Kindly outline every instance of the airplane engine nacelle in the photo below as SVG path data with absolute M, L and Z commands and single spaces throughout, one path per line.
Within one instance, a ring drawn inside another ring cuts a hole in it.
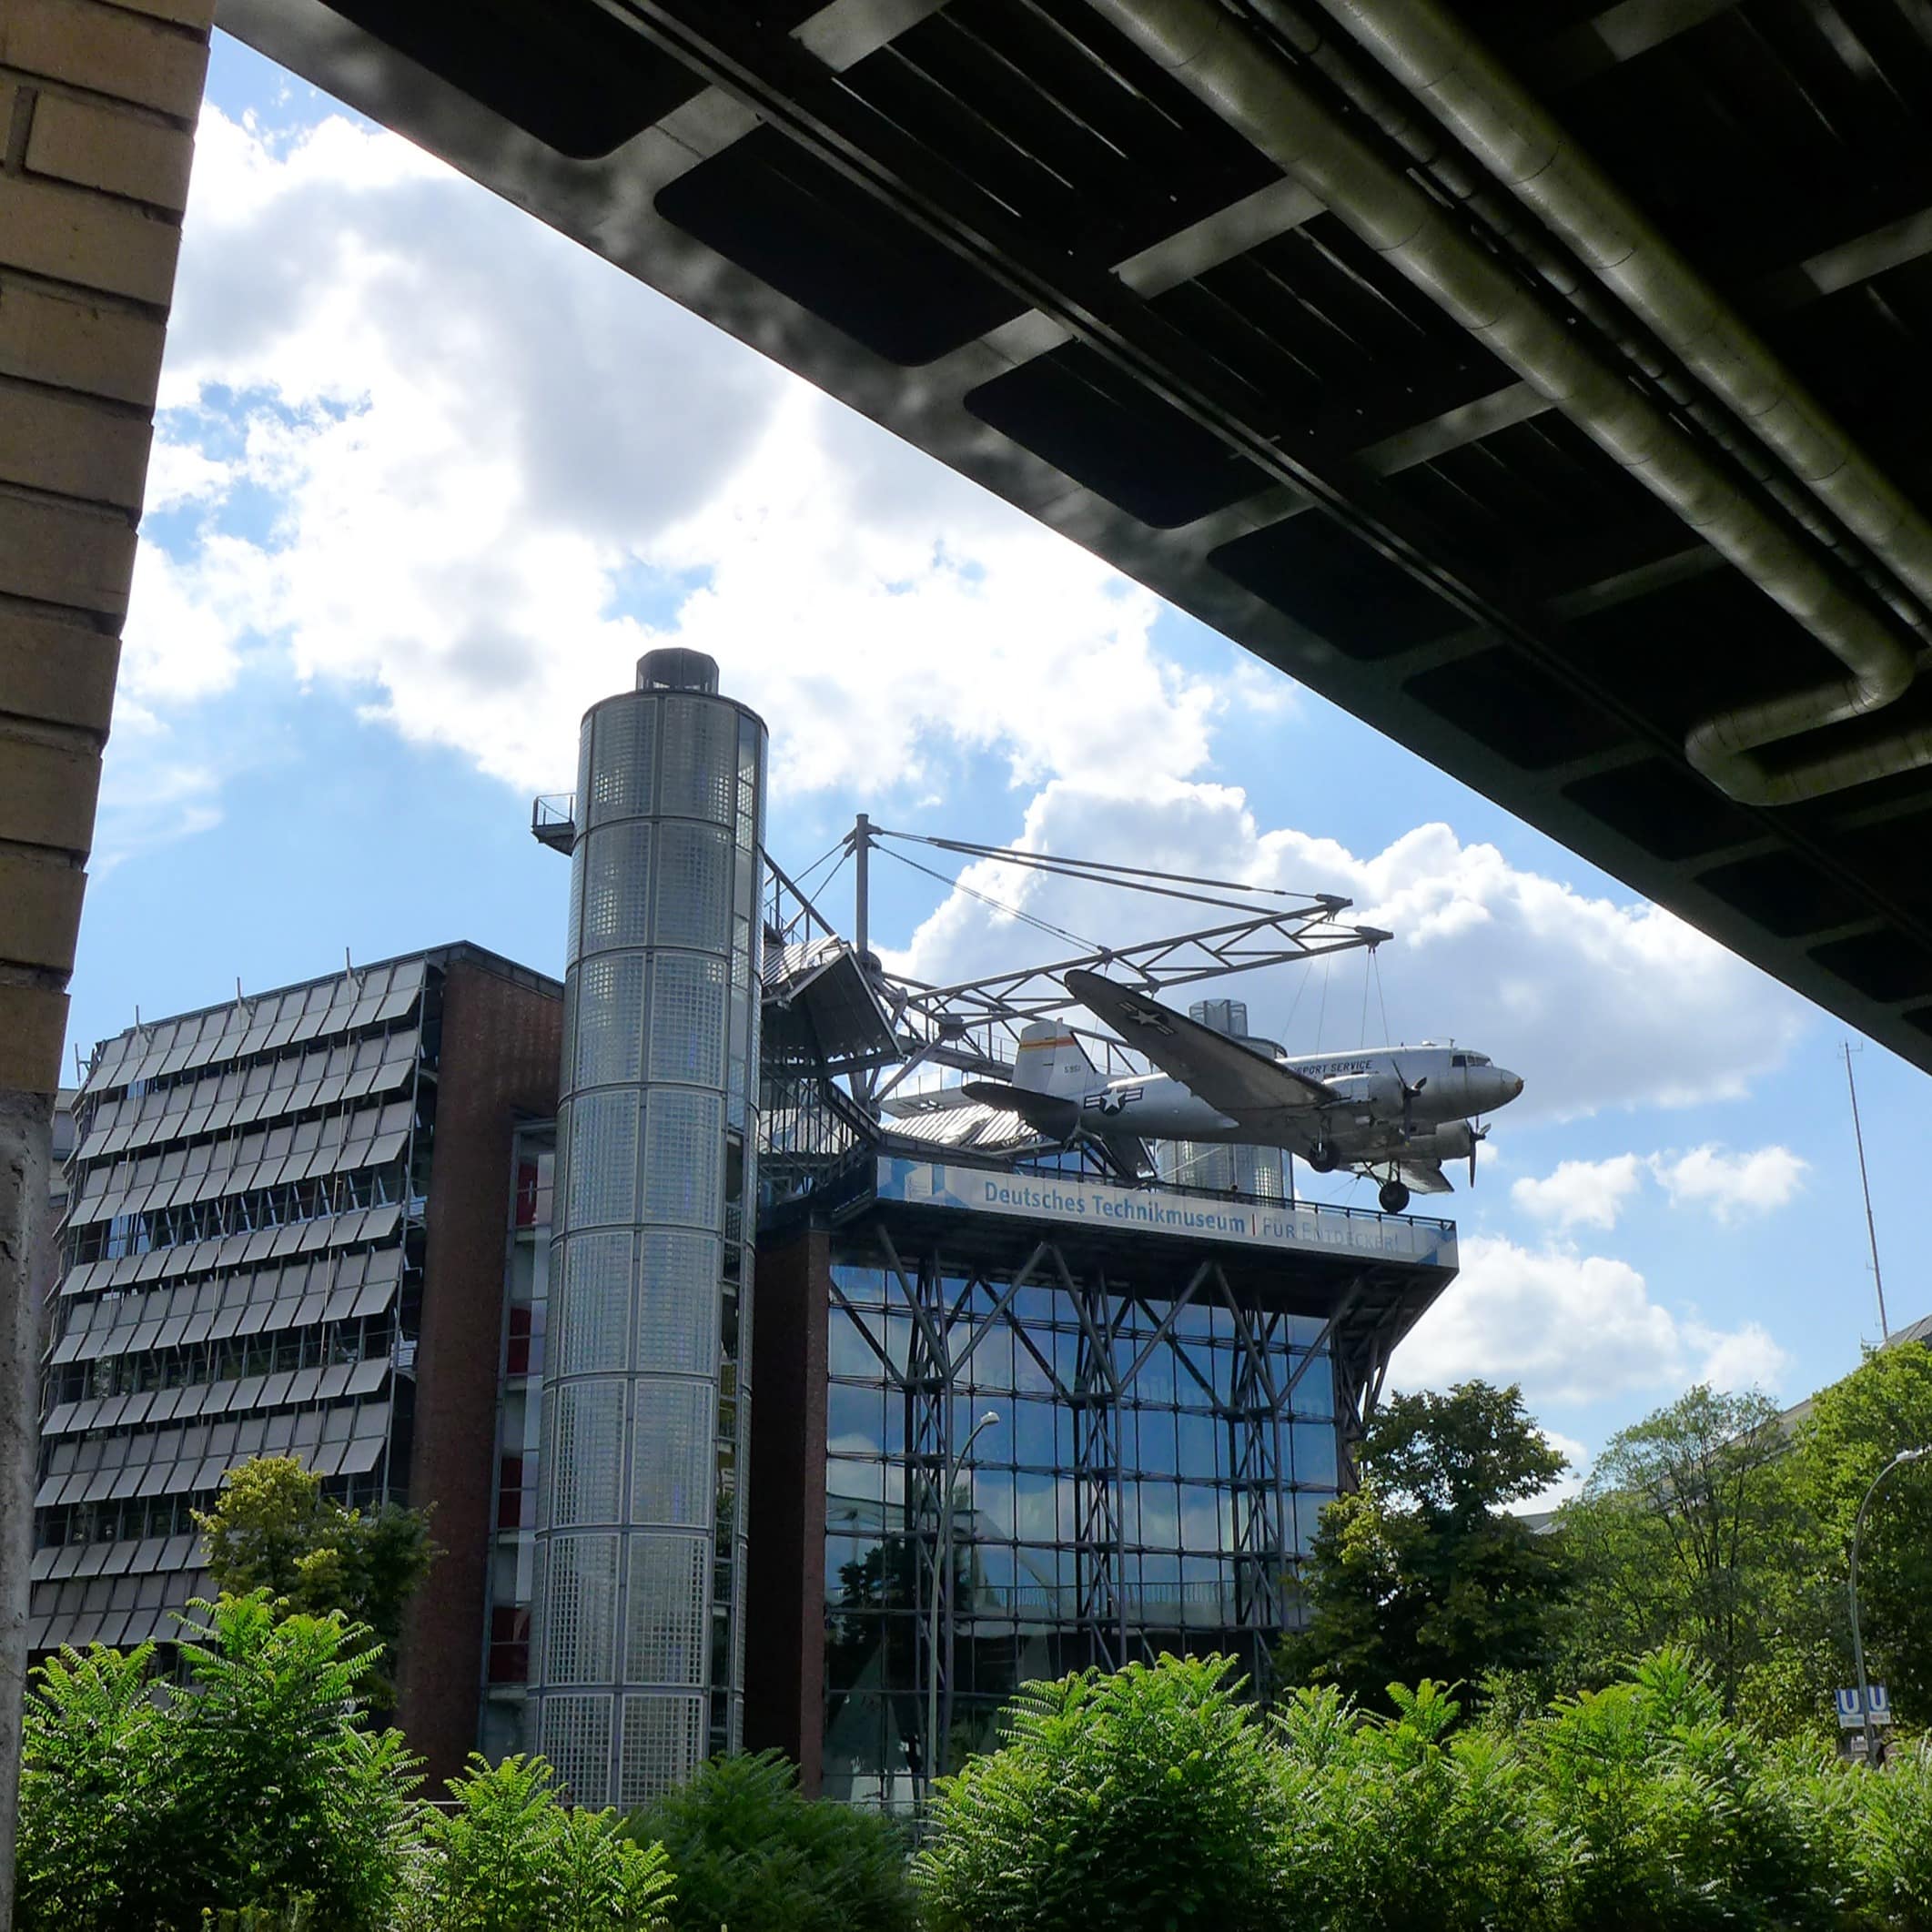
M 1476 1145 L 1476 1135 L 1467 1121 L 1456 1121 L 1443 1124 L 1429 1133 L 1414 1135 L 1405 1142 L 1405 1151 L 1416 1158 L 1441 1160 L 1458 1160 L 1467 1158 Z

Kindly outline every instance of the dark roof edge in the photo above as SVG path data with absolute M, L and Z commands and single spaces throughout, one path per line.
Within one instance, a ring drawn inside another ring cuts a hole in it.
M 344 970 L 362 974 L 420 960 L 427 966 L 470 965 L 537 992 L 562 998 L 563 983 L 468 940 L 458 940 L 366 962 L 360 966 L 346 966 Z M 238 1004 L 234 997 L 179 1010 L 140 1022 L 140 1030 L 224 1010 Z M 262 989 L 244 998 L 260 1000 L 328 983 L 343 976 L 343 973 L 333 971 Z M 96 1042 L 96 1053 L 111 1040 L 124 1037 L 138 1030 L 132 1025 Z

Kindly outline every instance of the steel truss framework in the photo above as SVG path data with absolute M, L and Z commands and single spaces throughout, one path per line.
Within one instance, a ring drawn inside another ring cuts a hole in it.
M 1272 1641 L 1294 1614 L 1297 1560 L 1288 1431 L 1297 1387 L 1310 1371 L 1333 1362 L 1340 1486 L 1353 1486 L 1349 1453 L 1378 1402 L 1389 1351 L 1415 1310 L 1411 1302 L 1371 1294 L 1371 1273 L 1344 1290 L 1314 1340 L 1290 1346 L 1294 1317 L 1236 1289 L 1217 1259 L 1198 1261 L 1166 1305 L 1045 1239 L 1035 1242 L 1019 1266 L 984 1267 L 923 1239 L 904 1249 L 884 1225 L 871 1230 L 889 1309 L 910 1319 L 905 1366 L 892 1360 L 832 1271 L 830 1295 L 875 1357 L 879 1376 L 905 1403 L 904 1466 L 906 1539 L 915 1557 L 913 1609 L 922 1632 L 938 1611 L 940 1736 L 949 1735 L 956 1674 L 955 1606 L 973 1571 L 970 1509 L 961 1507 L 955 1409 L 968 1391 L 974 1356 L 995 1332 L 1009 1335 L 1071 1420 L 1074 1555 L 1071 1613 L 1054 1620 L 1077 1633 L 1094 1661 L 1110 1668 L 1155 1654 L 1156 1639 L 1173 1630 L 1175 1604 L 1133 1586 L 1123 1516 L 1122 1416 L 1148 1363 L 1162 1350 L 1204 1395 L 1227 1439 L 1226 1475 L 1219 1480 L 1231 1505 L 1232 1621 L 1219 1628 L 1259 1687 L 1268 1684 Z M 1052 1290 L 1080 1329 L 1071 1380 L 1057 1370 L 1016 1308 L 1024 1289 Z M 1227 1311 L 1235 1332 L 1228 1380 L 1218 1387 L 1178 1341 L 1183 1310 L 1210 1304 Z M 907 1708 L 924 1710 L 928 1686 L 926 1644 L 922 1644 Z M 1130 1317 L 1148 1325 L 1126 1333 Z
M 869 856 L 877 850 L 1031 926 L 1072 951 L 1056 958 L 940 986 L 874 968 L 874 983 L 905 1050 L 903 1061 L 889 1072 L 869 1072 L 854 1085 L 861 1102 L 874 1111 L 925 1068 L 942 1068 L 1002 1079 L 1010 1077 L 1021 1031 L 1028 1023 L 1079 1010 L 1062 981 L 1070 969 L 1103 970 L 1158 996 L 1209 978 L 1374 947 L 1393 936 L 1379 928 L 1342 920 L 1351 902 L 1336 895 L 1287 891 L 877 827 L 862 816 L 841 849 L 857 863 L 857 931 L 869 928 Z M 913 858 L 907 847 L 1011 867 L 1022 876 L 1051 875 L 1084 886 L 1208 908 L 1208 924 L 1115 947 L 1098 945 L 1016 905 L 991 898 Z M 1147 1071 L 1147 1063 L 1111 1035 L 1067 1021 L 1096 1065 L 1109 1076 Z

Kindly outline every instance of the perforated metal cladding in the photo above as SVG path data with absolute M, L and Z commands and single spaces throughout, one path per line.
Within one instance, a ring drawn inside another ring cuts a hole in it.
M 723 1084 L 727 1037 L 725 962 L 713 955 L 660 952 L 653 955 L 649 1077 L 715 1087 Z
M 651 932 L 652 840 L 654 828 L 646 821 L 630 820 L 590 832 L 582 845 L 583 892 L 582 956 L 586 957 L 600 951 L 645 945 Z
M 580 1088 L 620 1082 L 636 1083 L 641 1075 L 644 1031 L 645 959 L 642 954 L 607 954 L 585 961 L 576 976 L 572 1046 L 574 1071 L 573 1086 Z
M 662 944 L 724 952 L 729 945 L 733 848 L 726 829 L 682 821 L 666 821 L 659 828 L 656 938 Z
M 710 1529 L 715 1478 L 716 1391 L 711 1382 L 663 1381 L 638 1383 L 636 1445 L 632 1464 L 630 1522 L 634 1524 Z
M 628 1539 L 630 1572 L 626 1626 L 625 1680 L 631 1684 L 703 1687 L 709 1658 L 711 1542 L 707 1537 L 634 1534 Z
M 613 1680 L 619 1535 L 554 1534 L 548 1541 L 544 1629 L 544 1678 L 551 1684 L 604 1684 Z
M 738 715 L 734 710 L 693 698 L 673 697 L 664 700 L 664 733 L 659 812 L 664 815 L 699 818 L 727 824 L 733 821 L 737 776 Z
M 719 1324 L 717 1318 L 722 1257 L 719 1239 L 707 1234 L 647 1230 L 641 1239 L 633 1365 L 638 1371 L 715 1376 L 718 1369 Z
M 609 1784 L 614 1698 L 607 1694 L 555 1696 L 544 1699 L 538 1745 L 575 1803 L 600 1807 Z
M 651 811 L 658 705 L 651 700 L 631 697 L 601 706 L 594 716 L 595 740 L 587 806 L 580 806 L 585 825 L 595 827 L 621 818 L 648 814 Z
M 566 941 L 566 968 L 575 965 L 581 956 L 582 914 L 583 892 L 584 859 L 579 855 L 572 859 L 569 886 L 569 905 Z
M 605 703 L 592 713 L 580 776 L 567 1020 L 537 1534 L 544 1580 L 536 1602 L 532 1691 L 540 1706 L 582 1704 L 580 1686 L 609 1686 L 624 1712 L 615 1782 L 575 1791 L 582 1803 L 643 1802 L 735 1737 L 740 1672 L 735 1614 L 713 1623 L 713 1595 L 736 1592 L 743 1553 L 732 1540 L 742 1515 L 734 1486 L 746 1409 L 740 1385 L 728 1423 L 719 1414 L 726 1331 L 741 1349 L 751 1264 L 744 1214 L 746 1097 L 753 1087 L 764 727 L 724 699 L 653 688 Z M 583 1737 L 572 1783 L 591 1779 L 601 1740 Z
M 567 1197 L 569 1226 L 574 1229 L 617 1223 L 629 1224 L 635 1220 L 638 1139 L 638 1096 L 635 1087 L 601 1090 L 577 1098 L 571 1110 L 571 1143 Z
M 622 1380 L 561 1382 L 545 1396 L 546 1421 L 543 1469 L 548 1495 L 548 1519 L 552 1528 L 612 1525 L 624 1520 L 622 1507 L 624 1421 L 629 1383 Z
M 553 1290 L 550 1343 L 556 1353 L 555 1373 L 561 1376 L 625 1370 L 629 1365 L 630 1324 L 633 1292 L 633 1234 L 627 1230 L 575 1236 L 563 1244 L 561 1272 L 552 1276 L 561 1285 Z
M 625 1807 L 636 1806 L 666 1788 L 687 1781 L 705 1756 L 705 1701 L 702 1695 L 629 1695 L 623 1698 L 622 1755 L 617 1803 Z
M 646 1107 L 643 1213 L 650 1220 L 715 1227 L 718 1220 L 723 1163 L 723 1104 L 722 1097 L 686 1088 L 652 1088 Z

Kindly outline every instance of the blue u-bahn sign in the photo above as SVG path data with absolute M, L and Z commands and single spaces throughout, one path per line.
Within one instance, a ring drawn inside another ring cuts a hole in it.
M 1841 1729 L 1861 1729 L 1867 1721 L 1865 1713 L 1861 1708 L 1858 1690 L 1855 1688 L 1836 1690 L 1835 1696 L 1838 1722 Z M 1888 1726 L 1893 1723 L 1887 1688 L 1882 1684 L 1870 1684 L 1867 1690 L 1870 1723 L 1876 1726 Z

